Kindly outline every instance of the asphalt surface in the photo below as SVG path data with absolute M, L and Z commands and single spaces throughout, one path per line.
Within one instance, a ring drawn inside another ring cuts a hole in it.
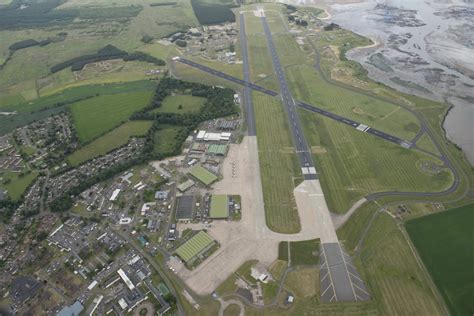
M 243 99 L 244 103 L 248 134 L 250 136 L 256 136 L 256 125 L 253 106 L 252 92 L 250 87 L 244 84 L 243 93 Z M 248 52 L 246 38 L 245 23 L 244 14 L 240 13 L 240 32 L 241 53 L 243 61 L 243 68 L 244 80 L 246 83 L 251 81 L 250 78 L 250 69 L 248 59 Z
M 322 253 L 322 261 L 320 282 L 321 286 L 321 298 L 323 302 L 346 301 L 358 301 L 371 299 L 367 291 L 364 284 L 355 268 L 352 264 L 349 257 L 343 251 L 341 245 L 337 242 L 321 243 Z M 276 49 L 273 43 L 271 31 L 266 20 L 265 16 L 260 16 L 277 77 L 279 82 L 281 95 L 283 102 L 287 111 L 289 123 L 292 130 L 293 138 L 305 179 L 317 179 L 316 170 L 312 161 L 311 153 L 305 139 L 301 128 L 298 114 L 296 110 L 297 103 L 294 100 L 290 92 Z M 369 127 L 364 125 L 360 129 L 360 124 L 332 113 L 319 109 L 322 114 L 335 120 L 340 121 L 364 132 L 370 131 Z M 313 111 L 315 108 L 308 104 L 299 102 Z M 314 170 L 314 173 L 310 172 L 305 174 L 305 167 L 309 170 Z M 384 138 L 386 134 L 377 134 L 377 136 Z
M 322 250 L 320 275 L 321 301 L 327 303 L 341 301 L 364 301 L 370 299 L 370 295 L 367 290 L 356 269 L 353 265 L 351 259 L 343 250 L 339 243 L 323 243 L 321 246 Z
M 316 169 L 312 159 L 311 152 L 302 130 L 296 107 L 296 104 L 289 90 L 288 84 L 284 75 L 284 73 L 272 39 L 272 35 L 265 17 L 263 15 L 261 19 L 266 37 L 273 64 L 278 80 L 280 88 L 280 94 L 287 113 L 289 125 L 292 133 L 295 150 L 298 156 L 304 179 L 307 180 L 312 180 L 317 179 Z
M 409 141 L 405 140 L 365 125 L 353 120 L 320 108 L 302 101 L 294 101 L 292 97 L 288 102 L 292 102 L 297 106 L 303 109 L 316 113 L 345 124 L 361 131 L 383 139 L 409 149 L 414 145 Z M 175 57 L 174 60 L 221 78 L 238 84 L 248 88 L 274 97 L 280 94 L 279 93 L 252 83 L 247 80 L 243 80 L 205 66 L 181 57 Z M 246 101 L 244 93 L 244 101 L 246 104 L 246 114 L 248 117 L 251 112 L 253 114 L 253 106 L 250 92 L 248 95 L 250 101 Z M 252 133 L 255 133 L 255 121 L 254 116 L 251 114 L 249 128 L 252 124 Z M 244 62 L 244 76 L 245 72 L 245 60 Z M 287 94 L 287 98 L 292 96 Z M 282 99 L 284 99 L 283 94 L 282 95 Z

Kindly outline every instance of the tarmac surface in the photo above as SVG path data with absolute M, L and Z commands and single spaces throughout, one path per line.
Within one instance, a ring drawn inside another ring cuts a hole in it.
M 254 113 L 253 104 L 252 93 L 251 88 L 245 85 L 243 89 L 243 95 L 245 110 L 245 114 L 248 130 L 248 136 L 256 136 L 256 125 Z M 243 61 L 243 66 L 244 82 L 250 82 L 250 69 L 248 59 L 248 52 L 246 40 L 245 21 L 243 12 L 240 15 L 240 32 L 241 53 Z
M 397 137 L 373 128 L 331 112 L 320 108 L 302 101 L 297 101 L 293 100 L 296 106 L 304 109 L 327 117 L 350 126 L 361 131 L 383 139 L 401 146 L 405 148 L 409 148 L 413 147 L 413 143 L 409 141 L 401 139 Z M 240 79 L 200 64 L 181 57 L 174 57 L 173 60 L 179 62 L 221 78 L 238 84 L 248 88 L 274 97 L 279 95 L 279 93 L 265 88 L 245 80 Z M 250 123 L 255 127 L 255 123 L 253 115 L 252 115 Z M 246 105 L 246 115 L 249 115 L 248 105 Z M 244 93 L 244 103 L 246 101 Z M 254 128 L 251 132 L 255 132 Z
M 295 149 L 298 156 L 303 175 L 305 180 L 312 180 L 317 179 L 316 169 L 312 159 L 312 155 L 302 130 L 296 107 L 296 104 L 290 91 L 278 56 L 273 41 L 269 27 L 263 12 L 261 13 L 260 18 L 262 22 L 273 64 L 278 80 L 280 88 L 280 94 L 287 113 L 289 125 L 292 133 Z

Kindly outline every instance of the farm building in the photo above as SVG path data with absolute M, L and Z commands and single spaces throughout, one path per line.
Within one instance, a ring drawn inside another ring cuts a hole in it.
M 201 231 L 195 235 L 187 241 L 176 250 L 176 254 L 187 264 L 189 264 L 193 262 L 214 246 L 217 242 L 205 232 Z
M 195 178 L 207 186 L 211 184 L 217 180 L 218 179 L 216 175 L 212 173 L 203 167 L 199 165 L 197 165 L 191 169 L 190 174 Z
M 176 219 L 181 220 L 187 219 L 191 219 L 193 214 L 193 212 L 194 196 L 190 195 L 185 195 L 177 198 Z
M 228 218 L 229 214 L 229 208 L 228 199 L 227 195 L 213 195 L 211 198 L 209 217 L 213 219 L 219 219 Z
M 225 156 L 227 152 L 227 145 L 221 144 L 211 144 L 208 148 L 207 153 L 208 155 L 221 156 Z

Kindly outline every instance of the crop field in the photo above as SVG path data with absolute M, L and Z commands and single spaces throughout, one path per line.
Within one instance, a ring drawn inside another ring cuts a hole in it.
M 132 136 L 144 136 L 152 125 L 152 121 L 129 121 L 84 146 L 67 157 L 67 161 L 73 166 L 76 166 L 88 160 L 105 154 L 112 150 L 117 148 L 126 144 Z
M 32 172 L 25 175 L 21 176 L 17 173 L 5 171 L 1 171 L 0 174 L 1 181 L 0 182 L 0 187 L 8 191 L 8 194 L 12 200 L 18 200 L 29 185 L 35 180 L 38 175 L 38 172 Z M 8 183 L 4 183 L 5 179 L 10 181 Z
M 308 141 L 313 150 L 317 170 L 320 174 L 321 182 L 330 211 L 339 213 L 347 211 L 353 203 L 369 193 L 379 192 L 392 190 L 422 192 L 432 192 L 441 191 L 449 186 L 453 180 L 451 172 L 446 169 L 440 168 L 440 172 L 436 174 L 426 173 L 416 165 L 420 162 L 425 161 L 437 165 L 439 161 L 418 151 L 406 149 L 368 134 L 360 132 L 343 124 L 304 110 L 299 110 L 300 117 Z
M 71 105 L 71 110 L 76 130 L 79 140 L 83 143 L 88 142 L 119 125 L 120 123 L 125 121 L 136 111 L 148 105 L 152 96 L 152 92 L 129 92 L 131 93 L 99 96 L 75 103 Z
M 160 107 L 153 110 L 152 112 L 157 113 L 176 113 L 180 114 L 189 113 L 194 113 L 198 112 L 204 105 L 206 101 L 206 98 L 193 96 L 189 95 L 173 95 L 165 98 L 162 103 Z
M 300 231 L 300 225 L 298 213 L 293 193 L 295 182 L 302 177 L 297 158 L 292 143 L 283 107 L 277 99 L 259 94 L 254 93 L 254 104 L 257 127 L 257 131 L 259 155 L 263 192 L 265 207 L 266 221 L 269 228 L 275 231 L 283 233 L 294 233 Z
M 448 307 L 453 315 L 471 315 L 474 311 L 474 304 L 472 298 L 474 294 L 474 247 L 474 237 L 472 231 L 472 224 L 474 220 L 474 203 L 459 208 L 412 220 L 406 223 L 406 228 L 425 265 L 430 273 L 435 283 L 443 296 Z

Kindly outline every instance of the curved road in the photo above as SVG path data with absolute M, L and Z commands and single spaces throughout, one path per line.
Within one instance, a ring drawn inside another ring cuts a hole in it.
M 390 103 L 401 107 L 415 116 L 418 120 L 420 124 L 420 130 L 419 134 L 426 133 L 435 145 L 438 150 L 441 154 L 440 158 L 443 162 L 446 168 L 450 169 L 454 178 L 453 182 L 450 187 L 445 190 L 436 192 L 421 192 L 399 191 L 389 191 L 373 193 L 366 196 L 366 200 L 373 200 L 379 198 L 391 196 L 427 197 L 446 196 L 456 191 L 459 186 L 461 179 L 460 175 L 450 159 L 433 134 L 426 121 L 426 118 L 421 114 L 405 104 L 381 96 L 338 82 L 328 79 L 320 66 L 320 54 L 318 49 L 310 39 L 309 42 L 311 46 L 312 46 L 316 54 L 316 64 L 314 65 L 321 77 L 327 84 L 334 85 L 341 88 L 373 98 L 381 101 Z M 467 193 L 467 187 L 462 196 L 463 198 Z

